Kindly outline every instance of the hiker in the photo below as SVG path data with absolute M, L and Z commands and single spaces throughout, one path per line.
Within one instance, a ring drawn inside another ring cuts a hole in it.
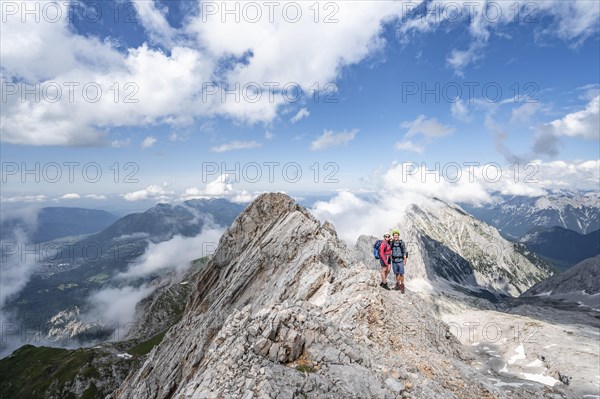
M 381 280 L 380 286 L 388 290 L 390 289 L 387 284 L 387 276 L 389 275 L 391 268 L 391 258 L 392 250 L 389 242 L 391 238 L 389 233 L 385 233 L 384 238 L 379 246 L 379 254 L 380 264 L 382 268 L 381 271 Z
M 392 266 L 396 279 L 396 284 L 393 290 L 400 290 L 403 295 L 405 291 L 404 282 L 404 268 L 406 264 L 408 254 L 405 243 L 400 239 L 399 231 L 395 229 L 392 233 L 393 238 L 389 245 L 391 246 L 391 250 Z

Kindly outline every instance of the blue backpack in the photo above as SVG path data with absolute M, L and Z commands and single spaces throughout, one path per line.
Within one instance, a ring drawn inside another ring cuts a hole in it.
M 382 240 L 378 240 L 374 243 L 373 248 L 373 254 L 375 258 L 376 259 L 380 259 L 380 252 L 379 252 L 381 244 L 382 244 Z

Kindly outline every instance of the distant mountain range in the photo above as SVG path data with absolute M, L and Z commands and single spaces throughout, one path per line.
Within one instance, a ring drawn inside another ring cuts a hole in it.
M 47 242 L 62 237 L 88 234 L 97 232 L 107 227 L 117 220 L 118 217 L 108 212 L 101 210 L 79 208 L 63 207 L 47 207 L 39 210 L 34 221 L 27 221 L 20 217 L 13 217 L 5 215 L 0 227 L 2 233 L 2 237 L 8 239 L 13 236 L 14 231 L 18 229 L 22 230 L 28 238 L 28 242 L 33 243 Z
M 111 278 L 117 274 L 126 270 L 129 264 L 145 252 L 150 242 L 157 243 L 169 240 L 175 236 L 193 237 L 201 232 L 207 221 L 222 226 L 229 226 L 245 206 L 222 199 L 198 199 L 185 202 L 179 205 L 159 204 L 143 213 L 130 214 L 118 220 L 103 230 L 73 242 L 56 241 L 52 243 L 63 250 L 41 262 L 40 271 L 34 275 L 19 294 L 7 302 L 6 309 L 18 315 L 19 320 L 29 325 L 43 326 L 58 313 L 84 304 L 90 292 L 99 290 L 111 284 Z
M 584 192 L 554 191 L 544 196 L 531 197 L 525 196 L 507 196 L 495 195 L 499 199 L 491 205 L 475 206 L 467 204 L 460 204 L 463 208 L 476 217 L 497 228 L 503 236 L 514 240 L 519 238 L 533 229 L 558 226 L 584 234 L 600 229 L 600 192 Z
M 519 241 L 532 251 L 546 258 L 550 261 L 560 270 L 568 268 L 585 259 L 593 257 L 600 254 L 600 229 L 586 234 L 583 234 L 557 226 L 548 228 L 536 228 L 521 237 Z

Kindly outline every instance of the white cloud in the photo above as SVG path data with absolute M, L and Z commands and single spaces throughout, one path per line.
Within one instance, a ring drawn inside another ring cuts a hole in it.
M 310 114 L 310 112 L 306 109 L 308 108 L 301 108 L 296 115 L 295 115 L 289 120 L 294 124 L 304 118 L 308 117 Z
M 267 140 L 272 140 L 274 138 L 274 134 L 272 132 L 268 131 L 266 131 L 264 135 L 264 138 Z
M 189 262 L 200 257 L 211 255 L 216 250 L 220 237 L 225 229 L 224 227 L 215 225 L 211 220 L 205 220 L 205 224 L 200 234 L 194 237 L 175 236 L 170 240 L 158 243 L 150 243 L 144 254 L 129 264 L 126 271 L 114 277 L 117 282 L 131 281 L 127 285 L 119 287 L 109 287 L 91 294 L 87 300 L 90 310 L 81 318 L 85 320 L 98 321 L 107 326 L 117 323 L 124 325 L 134 320 L 137 304 L 156 289 L 156 285 L 143 284 L 138 286 L 133 283 L 142 279 L 169 272 L 180 274 L 189 267 Z
M 194 33 L 202 45 L 215 57 L 229 56 L 241 57 L 250 50 L 252 54 L 244 64 L 240 64 L 226 73 L 227 80 L 231 82 L 278 82 L 282 86 L 289 83 L 296 84 L 306 92 L 313 90 L 316 82 L 321 86 L 335 80 L 344 66 L 355 64 L 374 52 L 382 49 L 385 42 L 381 36 L 383 24 L 400 15 L 403 6 L 398 2 L 342 2 L 336 3 L 335 23 L 315 23 L 311 3 L 301 2 L 294 3 L 301 8 L 302 18 L 296 23 L 284 19 L 280 9 L 275 12 L 271 23 L 268 17 L 268 10 L 264 9 L 262 21 L 254 23 L 244 18 L 238 21 L 228 17 L 224 23 L 220 15 L 208 16 L 203 21 L 201 17 L 193 19 L 188 27 L 189 31 Z
M 25 203 L 34 202 L 42 202 L 47 200 L 47 196 L 43 195 L 27 195 L 23 196 L 2 197 L 2 202 L 12 203 L 17 202 L 27 202 Z
M 464 69 L 470 64 L 477 62 L 482 59 L 482 49 L 484 46 L 484 44 L 480 42 L 474 42 L 465 50 L 453 49 L 447 59 L 447 62 L 450 67 L 453 68 L 455 75 L 460 77 L 464 77 Z
M 68 17 L 56 22 L 41 21 L 37 23 L 30 17 L 23 22 L 19 16 L 10 17 L 3 27 L 0 46 L 3 60 L 3 83 L 21 80 L 39 84 L 79 82 L 74 103 L 70 100 L 65 86 L 60 100 L 56 102 L 29 100 L 21 103 L 19 95 L 10 95 L 1 117 L 3 129 L 2 141 L 17 144 L 40 145 L 93 146 L 111 145 L 114 139 L 110 137 L 111 128 L 127 126 L 152 126 L 158 124 L 185 126 L 194 123 L 197 117 L 225 116 L 244 123 L 271 122 L 276 118 L 281 107 L 289 102 L 281 91 L 287 84 L 296 85 L 304 93 L 312 94 L 316 82 L 321 87 L 336 80 L 344 66 L 357 63 L 383 48 L 382 26 L 400 13 L 401 5 L 393 2 L 363 3 L 338 3 L 337 23 L 314 23 L 308 3 L 301 3 L 303 18 L 299 23 L 290 23 L 278 12 L 275 22 L 263 17 L 260 23 L 236 22 L 233 17 L 222 23 L 220 15 L 207 16 L 199 13 L 186 17 L 181 28 L 172 27 L 167 20 L 167 5 L 149 1 L 136 2 L 140 22 L 153 42 L 164 46 L 164 50 L 144 44 L 136 48 L 122 48 L 122 44 L 108 39 L 102 41 L 90 35 L 80 35 L 69 26 Z M 257 102 L 242 96 L 241 101 L 222 101 L 222 90 L 206 95 L 202 84 L 216 80 L 229 84 L 259 82 L 263 94 Z M 97 102 L 86 101 L 81 95 L 81 88 L 90 81 L 103 93 Z M 266 82 L 278 82 L 281 86 L 270 94 Z M 69 15 L 68 3 L 57 3 L 61 8 L 62 15 Z M 162 71 L 158 80 L 156 71 Z
M 545 189 L 596 190 L 597 192 L 600 179 L 600 160 L 596 159 L 595 160 L 569 161 L 558 160 L 546 162 L 539 160 L 533 160 L 531 167 L 521 171 L 520 178 L 526 177 L 538 183 L 529 183 L 530 186 L 536 185 Z
M 155 137 L 151 136 L 147 136 L 142 142 L 140 146 L 141 146 L 142 149 L 146 149 L 152 147 L 157 141 L 157 139 Z
M 401 126 L 407 130 L 404 137 L 408 138 L 420 135 L 427 138 L 436 138 L 446 136 L 451 134 L 454 132 L 454 128 L 440 123 L 434 118 L 426 119 L 425 115 L 419 115 L 415 120 L 403 122 Z
M 156 288 L 143 285 L 139 287 L 127 286 L 118 288 L 114 287 L 108 288 L 92 293 L 87 300 L 91 308 L 81 319 L 99 322 L 106 326 L 114 325 L 116 322 L 121 326 L 125 326 L 134 320 L 136 305 L 139 301 L 148 296 Z
M 473 119 L 469 112 L 468 108 L 463 101 L 459 98 L 458 100 L 452 103 L 451 108 L 451 112 L 453 117 L 458 120 L 465 122 L 469 122 Z
M 212 147 L 210 151 L 219 153 L 243 149 L 249 149 L 261 147 L 261 144 L 255 141 L 233 141 L 218 146 Z
M 425 150 L 425 145 L 431 143 L 434 139 L 452 134 L 454 132 L 454 128 L 440 123 L 434 118 L 427 119 L 424 115 L 419 115 L 414 121 L 405 121 L 400 126 L 407 130 L 402 139 L 395 143 L 395 148 L 399 150 L 419 153 L 423 153 Z M 410 138 L 421 137 L 420 142 L 416 142 Z
M 116 139 L 111 142 L 111 147 L 116 148 L 120 148 L 127 147 L 130 145 L 131 141 L 128 137 L 127 139 L 121 140 Z
M 166 18 L 168 11 L 167 7 L 157 8 L 158 2 L 143 0 L 132 0 L 136 7 L 136 17 L 147 32 L 153 42 L 169 46 L 173 46 L 173 41 L 177 33 L 175 29 L 170 25 Z
M 446 0 L 427 2 L 425 11 L 406 15 L 399 29 L 400 34 L 405 42 L 411 34 L 432 32 L 439 28 L 447 29 L 462 28 L 466 21 L 469 25 L 469 30 L 472 40 L 466 49 L 453 49 L 447 57 L 447 62 L 457 76 L 463 76 L 466 67 L 481 60 L 483 56 L 491 35 L 505 36 L 503 27 L 514 22 L 516 16 L 522 23 L 525 19 L 530 21 L 544 19 L 548 22 L 543 29 L 536 25 L 535 38 L 539 40 L 545 37 L 557 37 L 572 44 L 576 47 L 598 32 L 598 20 L 600 16 L 600 10 L 593 1 L 575 1 L 571 2 L 555 1 L 546 1 L 537 3 L 534 12 L 527 3 L 518 4 L 518 10 L 514 8 L 516 3 L 487 1 L 458 3 Z
M 531 119 L 541 108 L 541 104 L 538 102 L 526 102 L 522 106 L 512 109 L 510 123 L 528 123 Z
M 100 194 L 89 194 L 84 197 L 87 198 L 97 200 L 105 200 L 107 199 L 106 195 Z
M 418 153 L 423 153 L 425 149 L 425 148 L 414 143 L 409 140 L 404 140 L 396 142 L 395 147 L 397 150 L 408 151 Z
M 64 199 L 79 199 L 82 197 L 79 194 L 75 193 L 70 193 L 66 194 L 59 198 Z
M 185 270 L 191 260 L 212 254 L 217 247 L 220 237 L 226 228 L 211 223 L 207 223 L 200 234 L 194 237 L 176 236 L 167 241 L 158 243 L 150 243 L 145 253 L 128 267 L 128 270 L 116 276 L 120 279 L 144 277 L 166 270 L 173 270 L 180 272 Z
M 342 132 L 336 133 L 331 130 L 325 130 L 322 135 L 315 140 L 311 142 L 310 150 L 314 151 L 318 151 L 327 149 L 333 147 L 346 144 L 353 140 L 359 131 L 358 129 L 353 129 L 349 132 L 345 130 Z
M 174 192 L 166 189 L 168 186 L 168 184 L 164 182 L 162 186 L 156 185 L 151 185 L 144 189 L 137 191 L 124 194 L 123 197 L 126 201 L 131 201 L 131 202 L 144 200 L 151 199 L 160 202 L 168 202 L 172 200 L 172 196 Z
M 600 96 L 597 96 L 589 101 L 585 109 L 568 114 L 561 118 L 544 124 L 538 125 L 535 129 L 534 141 L 532 145 L 532 151 L 536 156 L 543 155 L 554 157 L 559 154 L 559 147 L 563 145 L 560 140 L 560 136 L 575 137 L 590 140 L 600 140 Z
M 213 198 L 215 197 L 226 198 L 233 202 L 240 203 L 246 203 L 251 201 L 257 197 L 260 193 L 258 192 L 251 193 L 245 190 L 239 190 L 233 187 L 234 182 L 230 174 L 222 174 L 214 180 L 208 183 L 204 189 L 200 189 L 196 187 L 192 187 L 185 190 L 185 191 L 179 199 L 184 201 L 187 200 L 201 198 Z
M 288 102 L 281 92 L 281 87 L 290 84 L 299 87 L 303 93 L 311 95 L 317 82 L 321 91 L 325 84 L 335 82 L 344 67 L 359 63 L 384 48 L 383 26 L 401 16 L 406 19 L 399 27 L 400 37 L 405 38 L 412 32 L 432 31 L 444 23 L 463 23 L 468 20 L 473 42 L 466 50 L 454 49 L 447 61 L 459 74 L 468 65 L 479 58 L 494 27 L 512 23 L 514 17 L 513 2 L 486 2 L 463 5 L 461 21 L 449 21 L 452 12 L 435 13 L 432 8 L 444 2 L 427 2 L 428 17 L 406 15 L 405 3 L 388 1 L 376 2 L 337 2 L 336 23 L 315 23 L 311 2 L 294 3 L 302 8 L 300 22 L 293 23 L 283 18 L 284 12 L 274 12 L 275 20 L 270 22 L 265 8 L 260 22 L 254 23 L 244 18 L 237 23 L 232 16 L 222 20 L 222 15 L 190 14 L 184 20 L 181 28 L 171 26 L 167 17 L 169 4 L 152 1 L 136 1 L 138 18 L 152 42 L 163 48 L 144 44 L 136 48 L 125 48 L 115 40 L 79 34 L 69 25 L 69 17 L 56 21 L 24 19 L 19 15 L 7 16 L 0 39 L 0 46 L 3 63 L 3 84 L 24 81 L 42 86 L 55 83 L 62 87 L 62 96 L 58 102 L 28 100 L 22 103 L 19 94 L 9 95 L 0 118 L 3 142 L 32 145 L 98 146 L 115 143 L 110 130 L 117 127 L 157 125 L 188 126 L 198 118 L 222 116 L 246 123 L 272 122 Z M 599 11 L 594 1 L 559 2 L 549 1 L 538 4 L 541 17 L 550 16 L 550 22 L 538 36 L 553 35 L 578 44 L 597 33 Z M 222 101 L 222 90 L 203 97 L 203 83 L 213 80 L 230 84 L 258 82 L 263 92 L 259 101 Z M 84 101 L 81 90 L 88 82 L 98 86 L 103 94 L 97 102 Z M 492 4 L 501 9 L 499 20 L 491 21 L 480 11 Z M 77 82 L 75 102 L 70 102 L 66 82 Z M 61 10 L 62 15 L 69 15 L 69 2 L 54 2 Z M 273 93 L 267 92 L 266 82 L 278 82 L 281 86 Z M 225 3 L 213 3 L 223 8 Z M 158 80 L 156 71 L 162 71 Z M 468 12 L 473 6 L 476 13 Z
M 597 96 L 589 102 L 584 110 L 579 111 L 568 114 L 562 118 L 553 121 L 544 125 L 550 132 L 556 135 L 561 136 L 578 137 L 591 140 L 600 140 L 600 96 Z

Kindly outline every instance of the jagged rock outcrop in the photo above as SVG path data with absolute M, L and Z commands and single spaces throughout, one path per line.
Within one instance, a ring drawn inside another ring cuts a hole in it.
M 361 260 L 361 256 L 338 239 L 332 225 L 322 224 L 285 194 L 263 194 L 244 211 L 222 237 L 215 255 L 199 275 L 196 288 L 180 322 L 171 328 L 160 345 L 154 349 L 139 370 L 132 374 L 110 398 L 307 398 L 389 398 L 400 397 L 423 398 L 490 398 L 542 396 L 553 389 L 502 391 L 469 366 L 470 356 L 448 330 L 448 326 L 435 318 L 429 305 L 419 294 L 408 291 L 405 295 L 378 287 L 378 276 Z

